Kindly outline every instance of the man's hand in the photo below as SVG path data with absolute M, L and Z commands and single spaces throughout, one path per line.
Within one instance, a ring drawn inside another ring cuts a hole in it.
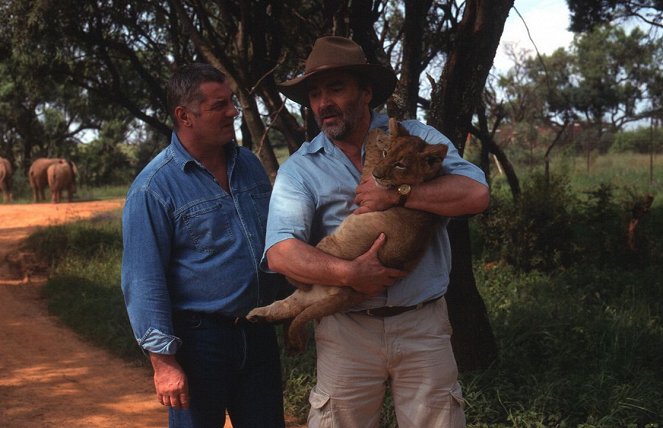
M 381 233 L 367 252 L 352 261 L 353 269 L 352 277 L 349 282 L 354 290 L 369 296 L 374 296 L 379 294 L 387 287 L 392 285 L 399 279 L 407 275 L 407 271 L 389 268 L 382 265 L 378 258 L 378 251 L 383 246 L 386 241 L 385 233 Z
M 356 190 L 355 203 L 360 207 L 352 213 L 355 214 L 360 214 L 373 211 L 382 211 L 390 208 L 398 204 L 399 198 L 398 192 L 394 189 L 386 188 L 378 186 L 373 178 L 369 176 L 362 179 Z
M 174 355 L 165 355 L 150 353 L 150 358 L 154 371 L 154 381 L 158 400 L 162 405 L 179 409 L 183 408 L 185 409 L 189 407 L 189 393 L 186 375 L 179 364 L 176 360 Z

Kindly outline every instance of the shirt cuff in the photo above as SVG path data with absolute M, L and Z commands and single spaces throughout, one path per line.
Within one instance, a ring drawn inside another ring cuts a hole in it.
M 138 339 L 139 346 L 146 351 L 158 354 L 174 355 L 177 351 L 182 342 L 178 337 L 166 334 L 154 328 L 149 328 L 143 337 Z

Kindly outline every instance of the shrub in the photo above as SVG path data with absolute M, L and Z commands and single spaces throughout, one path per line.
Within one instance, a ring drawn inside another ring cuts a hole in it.
M 520 199 L 515 201 L 506 194 L 497 192 L 493 194 L 493 207 L 474 224 L 480 229 L 476 232 L 484 259 L 502 261 L 522 271 L 538 270 L 547 272 L 581 263 L 590 263 L 600 266 L 620 266 L 624 268 L 638 268 L 660 259 L 660 240 L 656 239 L 655 222 L 660 216 L 644 215 L 636 231 L 637 248 L 632 249 L 627 246 L 627 228 L 633 211 L 642 206 L 644 200 L 651 196 L 628 189 L 618 189 L 610 184 L 600 183 L 593 189 L 580 193 L 573 193 L 564 176 L 554 176 L 547 182 L 542 175 L 536 174 L 526 180 Z
M 614 143 L 611 148 L 611 151 L 617 153 L 631 152 L 645 154 L 650 153 L 652 150 L 656 153 L 660 153 L 663 149 L 663 129 L 657 128 L 652 131 L 650 127 L 642 127 L 635 130 L 621 132 L 616 135 Z
M 548 271 L 556 267 L 570 263 L 573 258 L 573 244 L 572 209 L 576 203 L 569 189 L 568 182 L 561 176 L 555 176 L 548 182 L 542 174 L 534 174 L 525 184 L 519 199 L 515 201 L 508 199 L 493 199 L 493 205 L 483 218 L 481 235 L 485 241 L 485 250 L 492 256 L 525 271 L 536 269 Z

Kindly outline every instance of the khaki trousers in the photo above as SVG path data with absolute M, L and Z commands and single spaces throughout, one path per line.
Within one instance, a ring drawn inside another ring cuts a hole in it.
M 418 309 L 387 318 L 376 318 L 360 314 L 337 314 L 325 317 L 317 324 L 315 330 L 317 353 L 317 384 L 310 393 L 309 399 L 311 406 L 308 421 L 308 428 L 365 428 L 378 427 L 381 407 L 386 389 L 386 382 L 390 382 L 399 428 L 453 428 L 465 426 L 464 405 L 460 386 L 457 381 L 458 372 L 450 341 L 451 331 L 445 299 L 441 298 Z

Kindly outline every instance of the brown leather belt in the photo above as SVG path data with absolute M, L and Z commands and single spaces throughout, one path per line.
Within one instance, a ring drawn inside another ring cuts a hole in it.
M 442 296 L 420 303 L 416 305 L 408 306 L 388 306 L 358 311 L 352 311 L 351 314 L 359 314 L 373 317 L 377 317 L 382 318 L 395 316 L 412 310 L 419 309 L 425 305 L 432 302 L 439 300 Z

